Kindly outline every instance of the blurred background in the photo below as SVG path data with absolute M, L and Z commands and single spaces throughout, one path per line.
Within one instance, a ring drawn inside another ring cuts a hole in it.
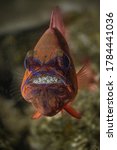
M 48 28 L 49 22 L 50 17 L 52 9 L 56 6 L 60 7 L 62 11 L 67 33 L 68 41 L 70 47 L 70 51 L 76 67 L 76 69 L 80 69 L 83 59 L 90 58 L 93 67 L 98 77 L 99 75 L 99 33 L 99 0 L 58 0 L 60 1 L 54 0 L 49 1 L 45 0 L 40 1 L 38 0 L 0 0 L 0 150 L 70 150 L 99 150 L 99 135 L 100 137 L 99 128 L 99 89 L 95 92 L 90 92 L 85 90 L 79 92 L 73 104 L 74 109 L 82 111 L 83 115 L 81 120 L 77 120 L 68 115 L 67 113 L 59 114 L 53 117 L 46 117 L 39 120 L 31 120 L 31 115 L 33 114 L 34 110 L 30 104 L 23 100 L 20 93 L 20 86 L 24 71 L 24 67 L 23 64 L 25 56 L 28 50 L 33 49 L 36 43 L 44 31 Z

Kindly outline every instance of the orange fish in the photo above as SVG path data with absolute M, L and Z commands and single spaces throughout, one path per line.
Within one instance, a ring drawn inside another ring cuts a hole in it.
M 31 118 L 35 119 L 39 118 L 42 116 L 53 116 L 64 109 L 65 110 L 72 116 L 80 120 L 81 116 L 80 112 L 76 111 L 72 108 L 71 103 L 74 99 L 77 93 L 78 89 L 83 88 L 81 87 L 87 86 L 92 88 L 93 86 L 93 76 L 91 70 L 90 72 L 90 67 L 89 63 L 85 64 L 77 74 L 76 72 L 73 61 L 70 55 L 69 48 L 69 47 L 66 40 L 65 34 L 65 30 L 61 15 L 60 9 L 57 6 L 53 11 L 51 16 L 50 25 L 49 27 L 39 40 L 34 48 L 34 50 L 27 53 L 24 63 L 26 69 L 22 83 L 21 88 L 21 93 L 23 97 L 27 102 L 32 103 L 36 111 Z

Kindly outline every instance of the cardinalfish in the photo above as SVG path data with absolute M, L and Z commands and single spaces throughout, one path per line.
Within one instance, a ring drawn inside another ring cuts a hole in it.
M 91 87 L 92 88 L 93 81 L 92 80 L 92 75 L 90 75 L 90 65 L 87 63 L 82 67 L 78 73 L 76 73 L 76 72 L 73 61 L 71 57 L 69 47 L 66 40 L 65 33 L 64 23 L 63 22 L 61 13 L 59 8 L 57 6 L 53 11 L 51 15 L 50 23 L 49 27 L 42 36 L 39 40 L 34 48 L 34 50 L 28 52 L 26 56 L 24 61 L 24 65 L 26 69 L 21 86 L 21 93 L 23 97 L 25 100 L 33 105 L 35 109 L 35 112 L 32 117 L 33 119 L 37 119 L 41 117 L 42 116 L 53 116 L 63 110 L 67 111 L 70 115 L 78 119 L 82 118 L 81 117 L 81 113 L 77 111 L 71 106 L 71 102 L 74 100 L 77 93 L 79 89 L 85 86 Z

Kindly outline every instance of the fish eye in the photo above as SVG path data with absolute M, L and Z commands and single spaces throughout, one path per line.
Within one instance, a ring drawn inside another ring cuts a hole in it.
M 32 71 L 37 67 L 40 67 L 41 63 L 38 59 L 33 57 L 33 53 L 29 52 L 28 52 L 24 60 L 24 65 L 25 69 L 29 69 L 27 70 Z
M 70 64 L 70 60 L 68 56 L 64 54 L 62 57 L 59 57 L 57 58 L 59 67 L 66 70 L 67 69 L 69 68 Z

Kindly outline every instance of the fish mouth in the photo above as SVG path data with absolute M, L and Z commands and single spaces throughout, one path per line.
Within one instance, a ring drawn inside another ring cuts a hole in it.
M 69 94 L 68 91 L 66 79 L 63 75 L 58 72 L 54 72 L 50 71 L 46 72 L 38 71 L 34 71 L 36 72 L 32 72 L 28 77 L 22 87 L 22 92 L 23 90 L 25 91 L 24 96 L 24 98 L 31 102 L 31 103 L 35 103 L 34 102 L 36 98 L 35 97 L 40 100 L 40 104 L 38 106 L 40 107 L 41 105 L 43 109 L 44 107 L 45 112 L 44 113 L 43 111 L 44 115 L 48 115 L 50 116 L 54 114 L 58 113 L 58 111 L 62 108 L 63 102 L 65 102 L 64 98 L 65 99 L 69 99 L 67 98 Z M 59 101 L 56 100 L 56 102 L 53 100 L 52 100 L 54 96 L 57 99 L 59 99 Z M 48 107 L 47 107 L 46 103 L 48 102 Z M 52 101 L 48 101 L 49 98 Z M 52 108 L 50 111 L 50 107 Z M 54 109 L 56 106 L 56 110 Z M 43 102 L 46 101 L 45 103 Z M 37 108 L 37 103 L 36 106 Z M 47 109 L 48 108 L 48 112 Z M 57 113 L 56 111 L 57 109 Z
M 34 73 L 30 79 L 29 83 L 30 82 L 33 84 L 41 85 L 46 84 L 64 84 L 65 83 L 65 79 L 64 76 L 62 76 L 58 74 L 54 73 L 56 72 L 49 71 L 51 72 L 47 72 L 43 71 L 45 72 L 38 72 Z
M 60 72 L 55 71 L 57 72 L 53 71 L 47 71 L 49 72 L 45 71 L 41 71 L 37 70 L 34 72 L 30 73 L 30 74 L 25 81 L 21 88 L 22 92 L 24 89 L 28 89 L 28 92 L 34 90 L 32 91 L 36 92 L 37 87 L 38 89 L 47 86 L 51 86 L 52 89 L 52 86 L 50 85 L 59 86 L 57 85 L 62 86 L 64 85 L 65 87 L 67 83 L 66 84 L 66 80 L 64 76 L 60 74 L 58 73 Z
M 62 79 L 59 78 L 55 76 L 46 75 L 42 76 L 36 77 L 32 79 L 32 83 L 37 84 L 51 84 L 62 83 Z

